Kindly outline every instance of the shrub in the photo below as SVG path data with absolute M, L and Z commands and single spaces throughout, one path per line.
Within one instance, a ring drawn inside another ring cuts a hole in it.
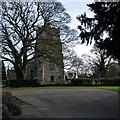
M 11 115 L 12 116 L 16 116 L 20 114 L 21 114 L 21 109 L 19 105 L 14 101 L 13 101 L 12 97 L 13 97 L 10 92 L 5 92 L 7 93 L 4 93 L 2 97 L 2 101 L 3 107 L 2 106 L 3 111 L 3 115 L 4 117 L 7 116 Z
M 21 110 L 18 104 L 11 101 L 12 102 L 7 102 L 6 105 L 8 108 L 9 113 L 10 112 L 12 116 L 16 116 L 20 114 L 21 112 Z
M 7 106 L 3 104 L 2 107 L 2 120 L 13 120 L 9 117 L 11 116 L 8 114 L 8 107 Z

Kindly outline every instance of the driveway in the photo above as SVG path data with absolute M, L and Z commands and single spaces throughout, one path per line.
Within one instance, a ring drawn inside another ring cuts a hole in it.
M 11 90 L 13 96 L 15 96 L 25 102 L 29 104 L 30 105 L 22 106 L 22 114 L 18 117 L 21 118 L 118 118 L 118 93 L 112 91 L 100 89 L 33 89 L 29 90 Z

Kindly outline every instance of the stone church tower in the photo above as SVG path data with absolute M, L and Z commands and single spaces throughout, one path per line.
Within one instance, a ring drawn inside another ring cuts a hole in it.
M 60 29 L 56 28 L 44 27 L 40 28 L 39 28 L 36 33 L 38 33 L 35 35 L 38 35 L 38 40 L 37 38 L 36 45 L 35 54 L 36 58 L 35 60 L 30 62 L 27 69 L 26 74 L 26 78 L 29 79 L 36 79 L 41 83 L 49 83 L 55 82 L 59 83 L 64 82 L 64 67 L 63 62 L 62 47 L 62 43 L 60 41 Z

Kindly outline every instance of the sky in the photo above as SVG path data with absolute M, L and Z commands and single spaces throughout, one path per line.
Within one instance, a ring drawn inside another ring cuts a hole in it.
M 95 1 L 93 0 L 56 0 L 62 3 L 66 9 L 66 10 L 70 15 L 72 19 L 71 23 L 68 25 L 72 28 L 70 29 L 76 29 L 77 31 L 77 26 L 81 24 L 79 22 L 76 18 L 77 16 L 83 14 L 85 11 L 87 15 L 87 16 L 91 17 L 93 16 L 93 12 L 90 12 L 89 7 L 85 4 L 89 4 Z M 90 49 L 93 47 L 89 45 L 90 46 L 86 46 L 86 44 L 78 44 L 80 45 L 76 45 L 74 49 L 77 55 L 80 57 L 84 54 L 90 54 Z M 79 33 L 79 30 L 78 31 Z
M 86 5 L 91 3 L 95 1 L 89 0 L 84 0 L 84 3 L 83 0 L 73 0 L 75 1 L 71 0 L 59 0 L 64 6 L 66 9 L 66 10 L 70 15 L 72 19 L 71 23 L 69 25 L 70 27 L 77 30 L 77 26 L 81 24 L 80 23 L 76 18 L 77 16 L 83 14 L 85 11 L 87 15 L 87 16 L 92 17 L 94 15 L 93 12 L 90 11 L 88 6 Z M 90 50 L 92 47 L 92 45 L 85 46 L 87 45 L 85 44 L 78 44 L 80 45 L 76 45 L 74 49 L 76 53 L 80 58 L 82 56 L 80 55 L 86 54 L 90 54 Z M 78 31 L 79 33 L 79 30 Z

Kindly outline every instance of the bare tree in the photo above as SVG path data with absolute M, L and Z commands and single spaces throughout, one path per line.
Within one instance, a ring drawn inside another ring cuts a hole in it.
M 66 49 L 64 57 L 64 65 L 67 72 L 67 73 L 71 73 L 74 74 L 74 77 L 78 77 L 80 73 L 84 62 L 83 62 L 81 58 L 78 57 L 74 50 L 69 48 L 71 46 L 65 46 L 65 51 Z
M 81 58 L 80 58 L 76 55 L 72 62 L 72 69 L 76 74 L 76 78 L 78 78 L 80 74 L 81 69 L 84 63 Z
M 63 50 L 61 51 L 63 52 L 64 66 L 65 70 L 70 70 L 72 66 L 71 60 L 72 62 L 74 58 L 75 58 L 76 54 L 74 50 L 75 45 L 78 43 L 78 32 L 74 29 L 69 29 L 71 28 L 67 26 L 63 26 L 65 27 L 62 27 L 61 32 L 61 40 L 63 48 L 62 46 Z
M 71 19 L 68 13 L 66 13 L 66 10 L 60 2 L 37 2 L 36 5 L 38 6 L 38 10 L 40 11 L 41 16 L 42 20 L 41 18 L 42 25 L 46 26 L 59 27 L 61 28 L 63 26 L 67 23 L 68 23 L 72 20 Z M 45 22 L 42 22 L 43 21 Z
M 25 79 L 25 73 L 28 62 L 35 59 L 35 44 L 38 37 L 42 31 L 37 32 L 39 34 L 35 34 L 38 29 L 38 25 L 39 27 L 43 26 L 48 27 L 46 26 L 55 27 L 60 27 L 64 25 L 69 22 L 70 22 L 70 16 L 67 14 L 65 9 L 61 3 L 57 2 L 47 2 L 49 3 L 43 2 L 3 2 L 2 5 L 2 24 L 1 22 L 2 30 L 2 59 L 5 61 L 7 61 L 13 64 L 17 76 L 17 80 L 21 80 Z M 42 56 L 42 53 L 39 53 L 38 57 Z
M 109 65 L 111 61 L 112 57 L 111 56 L 107 56 L 106 53 L 106 51 L 105 50 L 101 50 L 95 46 L 94 45 L 92 50 L 91 48 L 91 53 L 95 56 L 93 57 L 89 55 L 84 54 L 83 57 L 86 62 L 90 65 L 91 65 L 91 71 L 94 71 L 92 72 L 98 76 L 96 77 L 105 77 L 106 76 L 106 72 Z
M 63 50 L 64 49 L 63 53 L 64 52 L 63 56 L 64 54 L 63 59 L 64 57 L 63 61 L 64 59 L 64 68 L 67 72 L 68 71 L 72 68 L 72 62 L 76 55 L 75 51 L 72 49 L 70 49 L 68 45 L 64 45 L 63 48 L 64 46 Z

